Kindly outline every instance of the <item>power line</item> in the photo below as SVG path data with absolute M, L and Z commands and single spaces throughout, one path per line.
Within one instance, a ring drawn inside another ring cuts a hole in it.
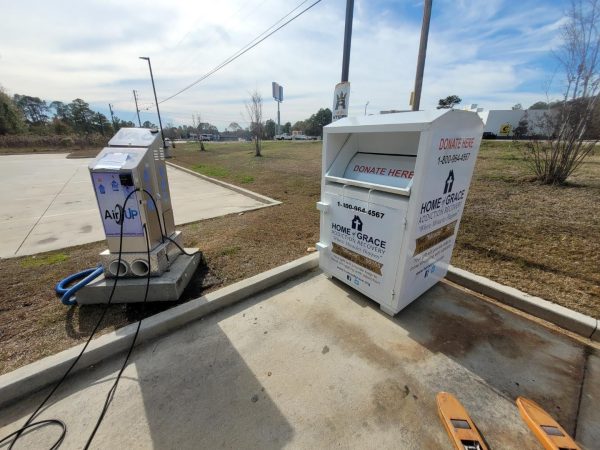
M 256 11 L 267 1 L 263 0 L 255 6 L 250 2 L 243 3 L 241 7 L 236 10 L 233 14 L 228 17 L 228 20 L 238 17 L 242 11 L 250 8 Z M 173 47 L 178 47 L 194 30 L 190 29 Z M 193 22 L 196 23 L 202 19 L 205 13 L 204 11 L 203 13 L 199 15 L 195 18 Z
M 168 101 L 196 85 L 235 60 L 259 44 L 278 31 L 322 1 L 323 0 L 317 0 L 303 10 L 281 25 L 258 40 L 256 41 L 259 37 L 263 35 L 274 26 L 292 13 L 308 0 L 305 0 L 287 14 L 268 29 L 240 50 L 217 66 L 210 71 L 176 93 L 160 101 L 159 104 L 161 104 Z
M 202 81 L 245 53 L 260 43 L 280 29 L 298 17 L 321 1 L 319 0 L 314 3 L 297 15 L 270 33 L 269 32 L 281 22 L 309 0 L 304 0 L 298 5 L 272 25 L 256 37 L 235 53 L 200 78 L 178 92 L 158 103 L 166 102 L 171 99 Z M 260 38 L 264 36 L 261 40 Z
M 262 33 L 247 44 L 247 45 L 238 51 L 240 51 L 251 44 L 256 40 L 273 28 L 280 22 L 301 6 L 302 4 L 307 2 L 309 0 L 304 0 L 301 4 L 297 6 L 291 11 L 283 17 Z M 245 20 L 247 20 L 254 14 L 258 11 L 258 8 L 264 4 L 266 0 L 264 0 L 259 4 L 255 6 L 257 7 L 252 8 L 252 12 L 250 14 L 246 15 Z M 186 55 L 186 65 L 190 59 L 200 51 L 200 49 L 196 49 L 196 50 Z M 242 9 L 248 9 L 244 7 L 248 6 L 252 7 L 252 4 L 248 3 L 240 8 L 236 14 L 240 13 Z

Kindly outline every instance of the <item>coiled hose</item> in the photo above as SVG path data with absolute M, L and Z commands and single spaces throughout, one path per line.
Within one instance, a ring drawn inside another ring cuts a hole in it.
M 55 288 L 56 294 L 61 297 L 61 301 L 64 305 L 71 306 L 76 304 L 76 300 L 71 298 L 76 292 L 97 277 L 103 273 L 103 267 L 100 265 L 95 268 L 90 268 L 74 274 L 70 275 L 59 282 Z M 66 287 L 77 280 L 81 280 L 71 286 Z

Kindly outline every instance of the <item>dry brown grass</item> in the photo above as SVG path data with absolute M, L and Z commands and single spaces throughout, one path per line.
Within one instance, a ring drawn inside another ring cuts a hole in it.
M 484 143 L 481 150 L 453 258 L 453 264 L 595 317 L 600 317 L 600 222 L 600 158 L 597 152 L 573 179 L 573 185 L 561 188 L 532 184 L 523 165 L 520 151 L 512 143 Z M 321 144 L 316 142 L 266 142 L 262 158 L 255 158 L 250 143 L 206 144 L 207 152 L 199 152 L 196 144 L 178 145 L 174 152 L 174 162 L 280 200 L 283 204 L 270 208 L 222 217 L 178 227 L 184 232 L 186 245 L 200 247 L 206 255 L 209 272 L 198 276 L 184 294 L 184 300 L 253 275 L 302 256 L 318 239 L 319 217 L 315 207 L 319 194 Z M 61 278 L 78 270 L 96 265 L 98 253 L 106 246 L 101 242 L 31 257 L 0 260 L 0 374 L 83 341 L 99 316 L 102 306 L 64 307 L 53 295 L 53 285 Z M 101 330 L 107 332 L 172 305 L 152 305 L 146 310 L 140 305 L 113 305 Z
M 453 257 L 452 264 L 592 316 L 600 318 L 600 185 L 600 152 L 596 151 L 570 181 L 570 185 L 563 187 L 541 185 L 529 181 L 531 176 L 523 162 L 519 144 L 506 143 L 485 143 L 481 149 Z

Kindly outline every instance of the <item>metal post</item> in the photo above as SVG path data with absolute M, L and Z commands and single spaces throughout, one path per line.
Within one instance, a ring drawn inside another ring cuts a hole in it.
M 367 113 L 367 107 L 370 102 L 371 101 L 367 101 L 365 105 L 365 109 L 364 114 L 366 117 Z
M 344 37 L 343 56 L 342 69 L 341 82 L 347 82 L 349 75 L 350 51 L 351 46 L 352 24 L 353 18 L 354 0 L 347 0 L 346 5 L 346 9 L 345 30 Z
M 277 133 L 275 134 L 281 134 L 280 116 L 280 101 L 277 101 L 278 108 L 277 115 Z
M 418 57 L 416 75 L 415 79 L 414 98 L 412 109 L 414 111 L 418 111 L 420 107 L 420 103 L 424 69 L 427 47 L 432 4 L 432 0 L 424 0 L 424 10 Z
M 141 128 L 141 122 L 139 113 L 139 109 L 137 99 L 137 95 L 136 90 L 133 90 L 134 99 L 136 108 L 137 115 L 139 127 Z
M 157 97 L 155 87 L 151 65 L 150 58 L 148 57 L 138 57 L 141 59 L 147 60 L 148 62 L 151 78 L 153 89 L 155 101 L 158 117 L 161 135 L 161 136 L 163 143 L 163 148 L 167 149 L 166 148 L 166 145 L 164 136 L 163 131 L 161 119 Z

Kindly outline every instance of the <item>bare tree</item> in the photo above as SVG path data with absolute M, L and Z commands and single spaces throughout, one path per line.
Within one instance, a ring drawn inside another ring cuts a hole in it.
M 192 114 L 193 125 L 195 133 L 197 133 L 197 137 L 195 138 L 199 141 L 200 147 L 200 151 L 206 151 L 201 136 L 201 115 L 199 114 L 196 115 Z
M 261 143 L 264 125 L 262 119 L 263 118 L 262 111 L 262 95 L 256 90 L 250 94 L 250 102 L 245 104 L 246 109 L 250 124 L 250 130 L 255 146 L 255 156 L 260 157 L 261 155 Z
M 556 53 L 565 74 L 565 90 L 563 98 L 553 113 L 548 113 L 540 125 L 545 129 L 546 139 L 529 143 L 526 149 L 526 160 L 534 172 L 538 180 L 546 184 L 563 184 L 570 175 L 580 166 L 584 159 L 593 149 L 598 141 L 596 137 L 592 140 L 586 140 L 586 132 L 591 124 L 599 92 L 600 82 L 600 62 L 598 58 L 600 50 L 600 0 L 572 0 L 570 9 L 566 14 L 567 20 L 562 29 L 563 44 Z

